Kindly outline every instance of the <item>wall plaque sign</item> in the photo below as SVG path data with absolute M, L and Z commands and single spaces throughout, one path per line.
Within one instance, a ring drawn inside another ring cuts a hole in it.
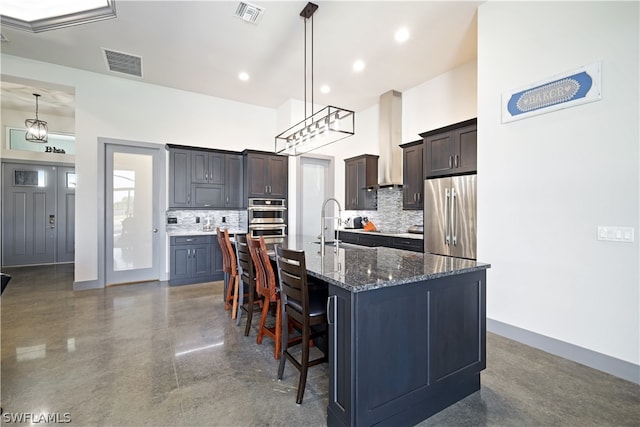
M 601 100 L 601 70 L 600 61 L 550 78 L 543 81 L 503 93 L 502 98 L 502 122 L 505 123 L 586 103 Z

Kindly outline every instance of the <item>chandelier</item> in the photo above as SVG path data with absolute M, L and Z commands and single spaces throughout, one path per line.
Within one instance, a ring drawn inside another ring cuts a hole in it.
M 314 111 L 313 70 L 313 15 L 319 5 L 309 2 L 299 14 L 304 18 L 305 30 L 304 69 L 305 73 L 304 80 L 304 111 L 305 119 L 284 131 L 275 137 L 275 153 L 296 156 L 303 154 L 350 136 L 354 135 L 355 123 L 355 115 L 353 111 L 333 106 L 328 106 L 317 112 Z M 310 18 L 311 22 L 311 115 L 307 116 L 307 22 Z
M 29 119 L 25 120 L 26 131 L 25 140 L 40 143 L 48 143 L 48 129 L 47 122 L 38 119 L 38 97 L 40 97 L 40 94 L 36 94 L 32 94 L 36 97 L 36 119 Z

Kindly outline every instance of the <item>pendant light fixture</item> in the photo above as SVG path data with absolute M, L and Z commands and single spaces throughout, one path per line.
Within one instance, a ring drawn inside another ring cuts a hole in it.
M 35 93 L 33 94 L 36 98 L 36 119 L 29 119 L 25 120 L 26 132 L 25 139 L 28 141 L 40 143 L 48 143 L 48 129 L 47 122 L 38 119 L 38 99 L 41 95 Z
M 328 106 L 315 113 L 313 78 L 313 15 L 319 5 L 309 2 L 299 14 L 304 18 L 305 29 L 304 68 L 304 111 L 305 119 L 291 127 L 275 137 L 275 153 L 293 156 L 298 156 L 350 136 L 354 135 L 355 123 L 355 115 L 353 111 L 333 106 Z M 307 116 L 307 23 L 311 19 L 311 51 L 310 55 L 311 69 L 311 115 Z

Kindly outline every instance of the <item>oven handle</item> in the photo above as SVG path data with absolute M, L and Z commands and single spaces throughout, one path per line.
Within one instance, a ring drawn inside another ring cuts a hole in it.
M 263 206 L 250 206 L 249 205 L 248 210 L 261 211 L 286 211 L 287 209 L 286 207 L 278 206 L 269 206 L 271 207 Z
M 251 229 L 263 230 L 280 229 L 285 229 L 287 225 L 283 224 L 259 224 L 261 225 L 250 224 L 249 227 Z

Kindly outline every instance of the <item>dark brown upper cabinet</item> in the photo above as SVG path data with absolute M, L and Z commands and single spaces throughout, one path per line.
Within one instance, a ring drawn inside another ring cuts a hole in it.
M 400 145 L 403 150 L 403 209 L 408 210 L 418 210 L 423 209 L 424 203 L 423 199 L 424 187 L 423 162 L 423 139 Z
M 476 118 L 420 134 L 424 142 L 424 174 L 426 178 L 446 176 L 476 172 L 477 168 L 477 120 Z
M 273 198 L 287 198 L 288 194 L 288 157 L 265 152 L 251 151 L 247 150 L 244 152 L 245 158 L 245 167 L 246 175 L 245 179 L 246 195 L 247 198 L 258 198 L 262 197 Z
M 379 156 L 366 154 L 345 160 L 345 171 L 346 175 L 345 184 L 345 210 L 373 210 L 377 209 L 376 202 L 376 189 L 368 188 L 378 185 L 378 160 Z

